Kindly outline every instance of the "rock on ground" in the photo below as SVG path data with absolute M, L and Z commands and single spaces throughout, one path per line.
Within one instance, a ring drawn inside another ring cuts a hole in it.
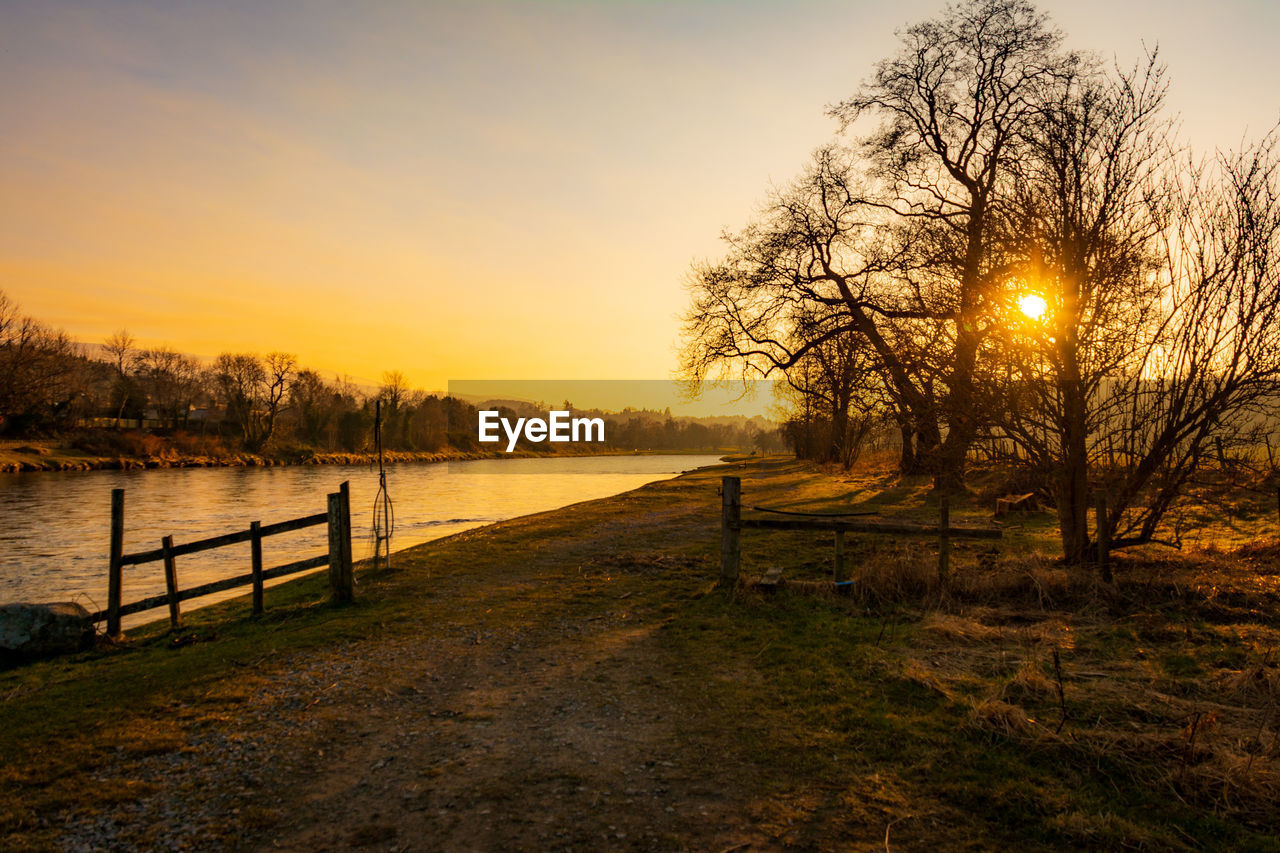
M 38 658 L 82 650 L 93 643 L 94 631 L 89 612 L 77 603 L 63 602 L 46 604 L 31 604 L 23 603 L 0 606 L 0 665 L 7 666 Z

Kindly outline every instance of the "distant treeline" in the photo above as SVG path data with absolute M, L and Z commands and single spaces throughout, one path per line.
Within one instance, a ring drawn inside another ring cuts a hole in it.
M 471 437 L 477 436 L 476 423 L 479 409 L 498 411 L 500 416 L 512 422 L 519 417 L 546 417 L 551 410 L 569 411 L 574 418 L 600 418 L 605 424 L 603 448 L 619 451 L 668 451 L 731 450 L 779 453 L 786 449 L 785 437 L 778 425 L 762 417 L 722 416 L 701 418 L 672 416 L 669 408 L 663 411 L 627 408 L 620 412 L 577 408 L 569 401 L 553 404 L 539 402 L 497 401 L 484 401 L 460 414 L 466 418 L 464 430 Z M 546 442 L 531 442 L 521 437 L 516 447 L 525 450 L 549 449 Z M 483 447 L 469 444 L 466 449 Z M 499 443 L 505 448 L 506 438 Z
M 223 353 L 208 364 L 167 347 L 144 348 L 123 330 L 92 350 L 72 341 L 68 334 L 22 314 L 16 304 L 0 291 L 0 435 L 17 438 L 73 435 L 84 448 L 109 453 L 148 452 L 155 442 L 107 440 L 106 433 L 141 430 L 150 435 L 171 437 L 194 454 L 236 449 L 251 453 L 307 451 L 356 453 L 372 449 L 377 401 L 381 401 L 385 449 L 433 453 L 493 449 L 477 442 L 477 405 L 459 399 L 414 390 L 400 371 L 387 371 L 377 389 L 361 388 L 347 378 L 327 379 L 317 371 L 300 366 L 292 354 Z M 778 449 L 782 446 L 774 426 L 765 420 L 673 418 L 669 412 L 626 410 L 621 414 L 593 411 L 589 416 L 606 418 L 606 448 L 614 450 L 735 450 Z M 522 450 L 559 450 L 566 446 L 520 442 Z M 507 400 L 498 410 L 515 415 Z

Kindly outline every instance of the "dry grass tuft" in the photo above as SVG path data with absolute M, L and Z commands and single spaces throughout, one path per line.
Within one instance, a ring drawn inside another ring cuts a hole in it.
M 1221 687 L 1231 697 L 1238 700 L 1250 700 L 1268 702 L 1280 701 L 1280 668 L 1264 661 L 1242 671 L 1226 674 L 1221 680 Z
M 930 666 L 926 663 L 913 657 L 908 657 L 897 661 L 898 670 L 893 675 L 913 682 L 951 701 L 957 701 L 958 697 L 953 688 L 956 681 L 952 674 L 943 673 Z
M 877 548 L 876 552 L 856 569 L 856 586 L 859 597 L 867 603 L 885 604 L 922 601 L 934 597 L 937 593 L 936 557 L 930 557 L 918 544 L 899 542 L 886 542 Z
M 927 615 L 923 621 L 923 627 L 940 638 L 968 644 L 998 642 L 1003 638 L 1002 628 L 990 626 L 962 615 L 935 612 Z
M 1036 724 L 1027 714 L 1023 708 L 998 699 L 986 699 L 974 705 L 969 714 L 970 723 L 981 730 L 1009 737 L 1030 737 L 1036 732 Z
M 1015 673 L 1005 684 L 1002 690 L 1002 699 L 1013 702 L 1040 701 L 1057 701 L 1058 689 L 1056 684 L 1044 675 L 1039 666 L 1034 661 L 1024 660 Z
M 1274 819 L 1276 803 L 1280 801 L 1280 774 L 1268 756 L 1247 756 L 1228 750 L 1214 750 L 1208 759 L 1185 767 L 1174 775 L 1173 783 L 1185 799 L 1208 806 L 1216 813 L 1259 823 L 1269 822 Z

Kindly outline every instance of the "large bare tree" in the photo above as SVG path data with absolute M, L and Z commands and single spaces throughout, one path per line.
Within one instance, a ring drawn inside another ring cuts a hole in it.
M 905 420 L 903 465 L 932 469 L 939 488 L 954 489 L 962 483 L 966 453 L 983 421 L 974 387 L 983 345 L 996 315 L 1009 259 L 1001 252 L 1000 217 L 1016 163 L 1027 154 L 1026 138 L 1047 90 L 1073 61 L 1059 50 L 1061 35 L 1025 0 L 969 0 L 902 32 L 900 52 L 881 62 L 859 93 L 831 110 L 846 129 L 872 122 L 874 130 L 851 147 L 825 146 L 799 181 L 772 199 L 759 222 L 728 238 L 730 253 L 724 261 L 694 268 L 692 306 L 686 317 L 684 371 L 696 379 L 729 362 L 760 373 L 788 370 L 813 347 L 840 335 L 860 335 L 876 354 Z M 822 333 L 788 343 L 797 317 L 820 315 Z
M 921 315 L 944 324 L 946 393 L 941 412 L 947 432 L 936 459 L 936 483 L 947 490 L 961 486 L 967 453 L 982 422 L 975 386 L 979 355 L 999 304 L 998 295 L 1008 260 L 1000 251 L 1000 218 L 1015 167 L 1027 154 L 1028 129 L 1040 114 L 1046 91 L 1073 61 L 1060 51 L 1061 35 L 1035 6 L 1025 0 L 971 0 L 948 7 L 940 17 L 910 27 L 901 34 L 902 46 L 897 54 L 881 62 L 860 92 L 831 111 L 847 127 L 864 118 L 879 124 L 863 144 L 879 193 L 878 203 L 900 220 L 915 223 L 922 261 L 905 276 L 904 294 L 911 297 Z

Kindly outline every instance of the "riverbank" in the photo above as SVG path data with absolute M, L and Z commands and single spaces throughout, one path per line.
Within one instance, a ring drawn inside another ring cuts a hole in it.
M 955 541 L 951 590 L 935 588 L 933 544 L 851 536 L 846 548 L 861 585 L 854 598 L 716 590 L 720 475 L 742 476 L 744 503 L 810 511 L 875 509 L 888 517 L 921 520 L 935 516 L 928 484 L 873 465 L 836 476 L 776 458 L 718 466 L 616 496 L 484 527 L 398 553 L 393 573 L 361 572 L 355 606 L 330 607 L 320 576 L 268 590 L 267 613 L 255 621 L 243 599 L 194 612 L 176 638 L 157 626 L 135 632 L 124 646 L 0 674 L 1 846 L 19 849 L 570 849 L 649 850 L 922 849 L 1278 849 L 1275 701 L 1280 677 L 1269 650 L 1280 642 L 1276 543 L 1175 555 L 1124 555 L 1113 590 L 1053 564 L 1051 518 L 1029 515 L 997 545 Z M 745 574 L 778 564 L 790 579 L 818 579 L 828 572 L 831 540 L 815 535 L 750 531 L 742 537 Z M 989 506 L 975 500 L 951 508 L 956 523 L 989 523 Z
M 256 454 L 218 449 L 201 452 L 184 451 L 181 446 L 155 441 L 152 452 L 114 453 L 97 453 L 57 440 L 9 440 L 0 443 L 0 473 L 223 467 L 270 467 L 290 465 L 348 465 L 377 464 L 378 456 L 373 452 L 326 452 L 309 449 L 284 449 Z M 690 455 L 727 452 L 722 450 L 648 451 L 593 450 L 588 447 L 576 447 L 573 451 L 562 453 L 538 453 L 520 450 L 507 453 L 500 450 L 484 451 L 464 451 L 452 449 L 438 452 L 384 450 L 384 460 L 389 463 L 431 463 L 488 459 L 541 458 L 551 456 L 638 455 Z M 147 442 L 132 442 L 140 448 Z

